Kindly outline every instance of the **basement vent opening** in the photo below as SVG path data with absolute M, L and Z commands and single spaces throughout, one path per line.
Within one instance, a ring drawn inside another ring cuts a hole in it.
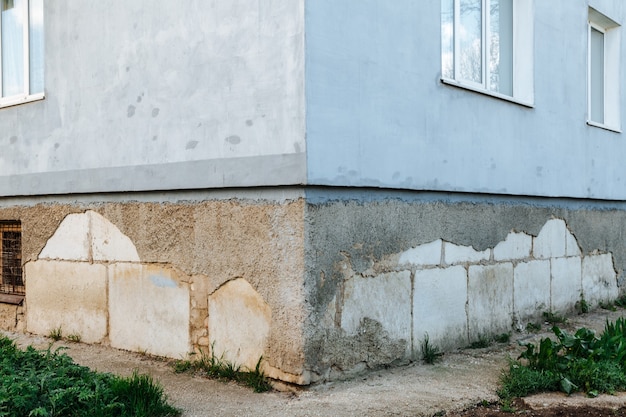
M 0 302 L 19 304 L 23 301 L 25 290 L 22 272 L 22 246 L 21 223 L 13 221 L 9 222 L 5 221 L 0 221 Z

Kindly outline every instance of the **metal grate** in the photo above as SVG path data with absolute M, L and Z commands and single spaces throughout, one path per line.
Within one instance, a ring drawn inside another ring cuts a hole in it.
M 18 222 L 0 222 L 0 293 L 11 294 L 25 294 L 25 289 L 22 274 L 22 257 L 21 248 L 22 244 L 21 233 L 21 224 Z

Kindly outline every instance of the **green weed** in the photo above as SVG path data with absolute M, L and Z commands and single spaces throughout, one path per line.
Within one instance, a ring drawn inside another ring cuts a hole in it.
M 67 340 L 74 343 L 79 343 L 82 341 L 82 337 L 80 334 L 76 333 L 72 333 L 67 336 L 66 339 Z
M 559 324 L 563 324 L 567 322 L 567 318 L 551 311 L 546 311 L 548 312 L 543 312 L 543 316 L 545 321 L 549 324 L 554 325 Z
M 48 337 L 55 341 L 58 341 L 62 339 L 62 330 L 61 326 L 58 327 L 53 329 L 52 328 L 48 334 Z
M 599 307 L 605 310 L 612 311 L 617 311 L 617 309 L 614 303 L 608 302 L 600 302 L 599 305 Z
M 595 397 L 600 393 L 611 393 L 626 389 L 626 319 L 620 318 L 613 322 L 606 322 L 604 331 L 599 337 L 591 330 L 581 327 L 573 335 L 553 325 L 552 330 L 557 339 L 544 338 L 536 345 L 532 343 L 523 344 L 526 349 L 519 357 L 517 361 L 511 361 L 507 372 L 502 376 L 500 389 L 498 393 L 503 399 L 525 396 L 539 391 L 562 391 L 569 394 L 576 391 L 583 391 Z
M 616 300 L 615 300 L 614 304 L 619 307 L 624 308 L 626 308 L 626 295 L 623 295 Z
M 492 343 L 490 339 L 483 335 L 479 336 L 478 340 L 473 341 L 468 347 L 470 349 L 478 349 L 485 348 L 489 347 Z
M 421 344 L 421 348 L 422 358 L 426 364 L 433 364 L 444 354 L 438 350 L 439 348 L 430 344 L 429 337 L 426 332 L 424 339 Z
M 187 359 L 175 361 L 173 365 L 174 371 L 178 373 L 189 372 L 199 372 L 211 378 L 228 380 L 232 380 L 252 388 L 256 392 L 265 392 L 271 390 L 271 385 L 268 379 L 261 370 L 262 356 L 257 363 L 255 369 L 243 369 L 238 365 L 225 359 L 223 353 L 220 357 L 215 355 L 214 345 L 211 345 L 211 354 L 201 353 L 199 358 L 194 360 Z
M 157 417 L 180 416 L 180 411 L 168 405 L 161 387 L 148 376 L 135 373 L 128 379 L 105 373 L 98 373 L 77 364 L 59 348 L 53 351 L 51 347 L 41 353 L 30 346 L 24 351 L 18 349 L 12 341 L 5 337 L 0 337 L 0 415 L 4 417 L 46 416 L 99 417 L 129 416 L 136 417 Z
M 503 333 L 495 336 L 494 339 L 496 342 L 501 343 L 509 343 L 510 341 L 511 333 L 509 332 L 505 333 Z
M 535 333 L 541 331 L 541 324 L 529 322 L 526 326 L 526 331 L 533 333 Z
M 583 295 L 581 293 L 580 299 L 576 304 L 576 306 L 580 314 L 585 314 L 589 312 L 589 306 L 585 299 Z

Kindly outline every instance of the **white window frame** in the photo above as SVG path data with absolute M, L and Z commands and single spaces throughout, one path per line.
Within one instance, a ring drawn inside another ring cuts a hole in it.
M 16 95 L 6 97 L 2 97 L 2 51 L 2 44 L 1 40 L 2 28 L 2 20 L 0 17 L 0 108 L 18 105 L 24 103 L 45 99 L 45 92 L 30 94 L 30 23 L 29 12 L 30 0 L 23 1 L 23 8 L 22 12 L 26 19 L 27 24 L 23 24 L 23 37 L 24 47 L 23 60 L 24 82 L 23 92 Z
M 488 58 L 486 53 L 489 49 L 487 31 L 489 27 L 489 14 L 487 10 L 488 0 L 482 0 L 481 10 L 482 14 L 482 26 L 481 35 L 483 40 L 481 53 L 482 65 L 482 84 L 460 79 L 458 75 L 459 67 L 456 60 L 453 64 L 454 78 L 440 77 L 443 83 L 477 92 L 504 100 L 509 101 L 528 107 L 534 107 L 534 52 L 533 47 L 534 25 L 534 0 L 513 0 L 513 59 L 512 72 L 513 92 L 512 96 L 489 90 L 487 86 L 486 67 Z M 453 22 L 455 34 L 459 29 L 459 18 L 460 0 L 454 0 L 454 12 Z M 460 47 L 458 36 L 454 36 L 454 47 L 453 56 L 458 56 Z
M 587 29 L 588 60 L 587 65 L 587 125 L 621 133 L 620 90 L 620 54 L 621 28 L 619 24 L 596 10 L 590 7 Z M 604 71 L 603 77 L 604 101 L 603 106 L 604 120 L 600 121 L 592 120 L 592 49 L 591 36 L 592 28 L 604 34 L 604 61 L 603 65 Z

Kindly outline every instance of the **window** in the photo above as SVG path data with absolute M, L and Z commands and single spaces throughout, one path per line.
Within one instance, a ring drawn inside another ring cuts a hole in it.
M 44 88 L 43 38 L 43 0 L 0 0 L 0 107 L 8 106 L 43 98 Z
M 620 28 L 617 23 L 593 9 L 589 8 L 588 33 L 588 108 L 587 123 L 596 126 L 616 131 L 620 131 L 619 90 L 620 92 L 619 75 Z
M 8 222 L 0 221 L 0 293 L 23 295 L 25 291 L 22 275 L 21 235 L 21 226 L 20 222 Z
M 442 62 L 442 81 L 530 106 L 533 101 L 533 52 L 532 48 L 533 38 L 532 0 L 442 0 L 441 20 Z

